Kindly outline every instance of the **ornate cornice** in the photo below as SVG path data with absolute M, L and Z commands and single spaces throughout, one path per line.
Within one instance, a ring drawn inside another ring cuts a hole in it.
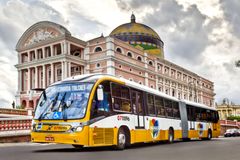
M 71 36 L 71 33 L 64 27 L 58 24 L 52 22 L 46 21 L 42 21 L 33 25 L 26 30 L 21 37 L 18 42 L 16 46 L 16 49 L 18 52 L 28 48 L 31 47 L 35 46 L 38 44 L 46 43 L 48 41 L 53 39 L 57 39 L 65 37 Z

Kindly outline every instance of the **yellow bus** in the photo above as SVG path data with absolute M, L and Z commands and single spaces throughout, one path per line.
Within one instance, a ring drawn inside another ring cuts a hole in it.
M 167 141 L 171 143 L 178 139 L 187 140 L 195 138 L 202 139 L 209 139 L 220 136 L 220 127 L 218 113 L 215 109 L 204 105 L 184 100 L 180 100 L 153 89 L 131 81 L 121 78 L 117 78 L 110 75 L 96 74 L 94 75 L 83 75 L 69 78 L 51 85 L 43 91 L 36 108 L 32 124 L 31 138 L 32 142 L 49 143 L 49 142 L 66 144 L 70 144 L 77 148 L 85 146 L 93 147 L 94 146 L 114 146 L 118 149 L 124 149 L 125 147 L 135 143 L 144 143 L 160 141 Z

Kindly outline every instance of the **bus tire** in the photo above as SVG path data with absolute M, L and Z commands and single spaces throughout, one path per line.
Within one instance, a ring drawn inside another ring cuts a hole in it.
M 72 146 L 77 149 L 82 149 L 83 147 L 83 145 L 77 145 L 73 144 Z
M 212 132 L 209 128 L 207 136 L 207 140 L 211 140 L 212 136 Z
M 182 141 L 187 142 L 191 140 L 190 138 L 182 138 Z
M 122 127 L 118 130 L 117 143 L 117 144 L 115 148 L 118 150 L 122 150 L 126 147 L 127 137 L 125 132 L 123 128 Z
M 170 128 L 168 134 L 168 143 L 173 143 L 174 141 L 174 132 L 173 128 Z

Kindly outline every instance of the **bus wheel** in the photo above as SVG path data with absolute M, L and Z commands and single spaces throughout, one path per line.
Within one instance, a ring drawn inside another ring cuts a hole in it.
M 208 133 L 207 140 L 211 140 L 212 136 L 212 134 L 211 130 L 208 130 Z
M 83 147 L 83 145 L 75 145 L 73 144 L 72 146 L 77 149 L 82 149 Z
M 168 139 L 168 143 L 173 143 L 174 141 L 174 132 L 172 128 L 169 129 Z
M 123 128 L 120 128 L 118 132 L 117 143 L 116 149 L 121 150 L 123 150 L 125 148 L 126 144 L 126 135 Z

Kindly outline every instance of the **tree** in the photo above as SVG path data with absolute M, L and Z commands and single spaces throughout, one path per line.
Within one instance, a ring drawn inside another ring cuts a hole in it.
M 235 63 L 236 68 L 237 67 L 240 67 L 240 60 L 237 60 Z

